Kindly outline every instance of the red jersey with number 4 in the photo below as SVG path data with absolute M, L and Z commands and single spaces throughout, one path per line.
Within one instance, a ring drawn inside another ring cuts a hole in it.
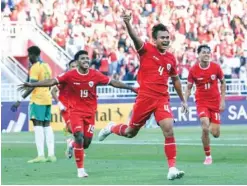
M 153 44 L 149 43 L 144 43 L 143 47 L 138 51 L 140 58 L 140 67 L 138 73 L 137 79 L 140 86 L 139 90 L 138 95 L 143 95 L 156 98 L 162 96 L 169 96 L 168 89 L 168 81 L 169 77 L 173 76 L 177 76 L 176 60 L 173 54 L 169 52 L 165 52 L 164 54 L 160 53 L 158 49 Z
M 218 79 L 220 80 L 224 79 L 224 76 L 222 71 L 219 65 L 213 62 L 210 62 L 208 67 L 206 68 L 202 68 L 199 63 L 197 63 L 190 69 L 188 79 L 188 83 L 195 83 L 196 85 L 196 90 L 195 97 L 197 102 L 205 102 L 203 101 L 210 102 L 215 102 L 215 101 L 219 102 L 220 96 L 220 94 L 218 84 Z
M 59 90 L 58 100 L 67 108 L 68 108 L 68 86 L 67 86 L 64 84 L 60 84 L 57 86 Z
M 104 85 L 109 83 L 110 82 L 110 78 L 104 75 L 98 71 L 90 68 L 87 74 L 82 74 L 76 69 L 75 69 L 60 75 L 56 78 L 59 83 L 65 85 L 68 89 L 68 102 L 70 110 L 70 112 L 81 112 L 83 116 L 84 115 L 89 115 L 89 116 L 95 113 L 97 108 L 97 99 L 96 86 L 100 84 Z

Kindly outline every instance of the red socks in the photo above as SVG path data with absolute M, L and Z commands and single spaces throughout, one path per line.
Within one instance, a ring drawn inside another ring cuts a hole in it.
M 123 124 L 120 124 L 116 125 L 111 128 L 111 132 L 120 136 L 125 136 L 125 134 L 126 136 L 125 131 L 128 126 L 129 125 Z
M 204 151 L 206 156 L 210 156 L 211 154 L 210 150 L 210 146 L 206 146 L 208 147 L 204 147 Z
M 169 168 L 171 167 L 175 167 L 176 165 L 176 147 L 175 138 L 173 137 L 167 137 L 165 138 L 164 151 L 165 155 L 166 155 Z
M 84 151 L 83 146 L 76 143 L 73 143 L 74 150 L 74 154 L 77 167 L 78 168 L 84 168 Z

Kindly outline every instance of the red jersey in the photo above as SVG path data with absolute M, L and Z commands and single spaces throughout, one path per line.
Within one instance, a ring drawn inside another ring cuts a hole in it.
M 138 51 L 140 58 L 140 67 L 138 73 L 137 80 L 140 86 L 139 90 L 138 95 L 144 95 L 157 98 L 157 96 L 169 96 L 168 89 L 168 81 L 169 77 L 177 76 L 176 61 L 175 56 L 171 53 L 166 51 L 164 54 L 160 53 L 156 47 L 153 44 L 149 43 L 144 43 L 143 47 Z
M 222 71 L 219 65 L 213 62 L 210 62 L 208 67 L 206 68 L 202 68 L 199 63 L 197 63 L 190 69 L 188 77 L 188 83 L 192 83 L 191 84 L 195 83 L 196 85 L 196 90 L 195 97 L 197 102 L 201 102 L 204 101 L 209 102 L 213 102 L 217 101 L 218 104 L 220 98 L 220 94 L 218 84 L 218 79 L 220 80 L 224 79 L 224 76 Z
M 68 86 L 65 85 L 67 84 L 60 84 L 57 86 L 59 90 L 59 94 L 58 99 L 67 109 L 68 107 Z
M 82 112 L 82 115 L 90 115 L 95 113 L 97 108 L 97 101 L 96 86 L 100 84 L 107 84 L 110 82 L 110 78 L 104 75 L 98 71 L 90 68 L 87 74 L 82 74 L 76 69 L 67 72 L 60 75 L 56 78 L 59 83 L 60 84 L 64 84 L 68 89 L 68 101 L 70 112 Z

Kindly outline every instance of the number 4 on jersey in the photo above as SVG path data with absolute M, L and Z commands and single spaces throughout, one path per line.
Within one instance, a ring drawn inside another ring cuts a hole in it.
M 159 67 L 158 71 L 160 75 L 162 75 L 164 70 L 164 67 L 160 66 Z

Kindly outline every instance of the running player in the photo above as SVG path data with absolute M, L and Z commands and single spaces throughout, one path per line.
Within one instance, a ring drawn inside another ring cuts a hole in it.
M 100 141 L 104 140 L 108 135 L 112 133 L 129 138 L 136 136 L 142 126 L 144 126 L 146 122 L 150 117 L 153 112 L 155 117 L 155 118 L 161 129 L 165 138 L 164 147 L 164 152 L 167 158 L 169 169 L 167 176 L 169 180 L 180 178 L 184 175 L 184 172 L 177 169 L 176 167 L 176 146 L 173 129 L 173 123 L 174 121 L 172 112 L 170 108 L 170 102 L 168 90 L 168 80 L 170 76 L 174 86 L 182 102 L 183 111 L 187 111 L 188 107 L 186 102 L 184 99 L 181 88 L 181 83 L 177 73 L 176 61 L 174 55 L 167 51 L 170 41 L 170 36 L 167 27 L 162 24 L 155 25 L 152 29 L 152 35 L 154 43 L 144 42 L 138 37 L 130 23 L 131 16 L 123 12 L 123 20 L 127 28 L 129 34 L 134 43 L 136 49 L 140 57 L 140 67 L 137 80 L 140 86 L 138 91 L 138 95 L 133 108 L 133 114 L 129 125 L 121 124 L 116 125 L 113 123 L 109 123 L 105 128 L 100 131 L 99 136 Z
M 120 88 L 129 89 L 136 92 L 134 88 L 121 82 L 114 80 L 112 80 L 98 71 L 90 68 L 88 52 L 83 50 L 76 53 L 74 60 L 77 60 L 78 68 L 62 74 L 55 79 L 51 79 L 40 82 L 34 83 L 25 83 L 18 89 L 21 90 L 26 87 L 39 87 L 41 86 L 46 87 L 55 85 L 60 84 L 65 84 L 68 88 L 69 92 L 68 93 L 69 100 L 70 118 L 71 129 L 73 134 L 75 138 L 75 142 L 72 144 L 74 148 L 74 154 L 77 166 L 78 178 L 89 177 L 84 168 L 84 149 L 88 148 L 91 142 L 93 135 L 95 121 L 95 117 L 97 106 L 97 101 L 96 86 L 100 84 L 108 84 L 114 87 Z
M 210 145 L 209 130 L 216 139 L 220 136 L 220 112 L 224 111 L 225 107 L 225 94 L 226 86 L 223 73 L 219 65 L 215 63 L 210 61 L 211 59 L 211 48 L 207 45 L 200 45 L 197 50 L 199 62 L 194 65 L 189 71 L 188 82 L 187 88 L 185 94 L 185 98 L 187 101 L 191 93 L 191 90 L 194 83 L 196 86 L 196 93 L 195 93 L 197 112 L 198 116 L 200 119 L 202 130 L 202 141 L 206 157 L 204 163 L 206 165 L 212 164 L 212 158 L 210 150 Z M 218 87 L 218 79 L 221 84 L 220 90 L 221 88 L 221 95 Z

